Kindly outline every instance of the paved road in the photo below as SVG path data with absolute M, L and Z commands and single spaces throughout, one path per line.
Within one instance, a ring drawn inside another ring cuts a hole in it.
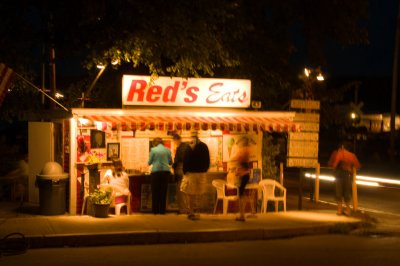
M 387 237 L 383 238 L 340 235 L 321 235 L 323 236 L 300 237 L 289 239 L 262 241 L 224 242 L 214 243 L 153 245 L 127 246 L 114 246 L 87 248 L 61 248 L 28 250 L 26 254 L 4 257 L 0 257 L 0 265 L 16 266 L 25 265 L 33 266 L 38 265 L 75 265 L 138 265 L 142 266 L 151 265 L 172 265 L 176 266 L 199 265 L 241 265 L 277 265 L 281 266 L 288 265 L 352 265 L 375 266 L 383 265 L 387 266 L 400 264 L 400 237 Z
M 400 216 L 400 186 L 393 185 L 382 187 L 372 187 L 357 185 L 359 209 L 375 212 L 380 212 Z M 320 200 L 334 204 L 335 183 L 322 180 L 320 182 Z M 298 177 L 292 176 L 285 179 L 285 184 L 288 188 L 288 192 L 292 195 L 298 195 Z M 303 196 L 309 198 L 311 186 L 314 180 L 310 179 L 305 179 L 303 184 Z

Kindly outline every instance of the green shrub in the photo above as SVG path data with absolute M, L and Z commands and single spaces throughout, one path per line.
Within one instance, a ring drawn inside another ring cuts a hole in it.
M 111 190 L 105 190 L 95 189 L 94 192 L 90 193 L 89 197 L 90 197 L 91 202 L 94 204 L 110 204 L 112 200 L 112 195 Z

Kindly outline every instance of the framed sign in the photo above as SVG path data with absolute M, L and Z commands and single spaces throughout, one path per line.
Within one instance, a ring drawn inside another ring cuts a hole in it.
M 92 129 L 90 132 L 90 142 L 91 148 L 104 148 L 106 147 L 105 143 L 106 137 L 105 138 L 105 133 L 104 131 L 96 130 Z
M 179 208 L 177 200 L 177 184 L 175 183 L 169 183 L 167 189 L 167 197 L 166 206 L 166 210 L 173 211 L 179 210 Z
M 109 161 L 113 159 L 121 157 L 120 156 L 120 143 L 108 143 L 107 146 L 107 160 Z
M 140 211 L 152 211 L 152 199 L 151 184 L 142 184 L 141 187 L 141 196 L 140 207 Z

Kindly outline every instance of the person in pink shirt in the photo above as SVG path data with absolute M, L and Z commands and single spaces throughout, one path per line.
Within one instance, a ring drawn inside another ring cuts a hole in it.
M 333 151 L 329 160 L 328 165 L 332 167 L 335 173 L 336 187 L 337 215 L 341 215 L 344 214 L 348 216 L 352 213 L 349 204 L 350 204 L 353 172 L 354 167 L 357 171 L 361 166 L 355 154 L 347 150 L 344 143 L 341 143 L 338 149 Z M 343 202 L 344 200 L 347 209 L 343 212 Z

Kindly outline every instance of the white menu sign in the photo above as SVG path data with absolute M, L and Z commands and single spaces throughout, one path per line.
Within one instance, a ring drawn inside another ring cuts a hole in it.
M 144 172 L 148 169 L 149 147 L 149 138 L 121 138 L 121 159 L 123 162 L 126 169 L 134 169 L 139 171 Z

